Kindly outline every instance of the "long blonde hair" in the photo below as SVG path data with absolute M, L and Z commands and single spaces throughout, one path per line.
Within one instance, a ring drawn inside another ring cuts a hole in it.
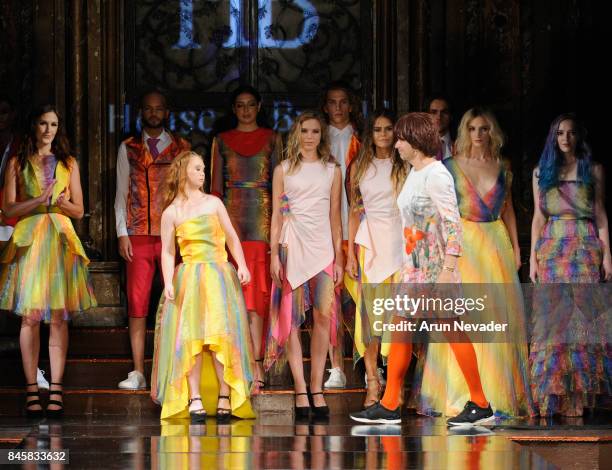
M 294 120 L 287 139 L 287 144 L 283 152 L 283 156 L 282 161 L 287 160 L 289 163 L 288 175 L 294 173 L 298 168 L 302 159 L 300 151 L 300 145 L 302 125 L 305 121 L 312 120 L 317 120 L 321 128 L 321 139 L 317 149 L 317 155 L 322 164 L 333 163 L 338 165 L 331 153 L 330 149 L 327 125 L 321 115 L 315 112 L 307 111 L 301 114 Z
M 198 158 L 204 162 L 202 156 L 195 152 L 188 150 L 186 150 L 177 155 L 175 159 L 172 162 L 167 174 L 167 176 L 161 192 L 162 202 L 162 210 L 165 210 L 179 195 L 186 199 L 187 197 L 185 190 L 187 175 L 187 167 L 191 158 L 194 157 Z M 203 186 L 198 189 L 204 194 L 204 189 Z
M 376 155 L 376 147 L 373 141 L 373 135 L 375 122 L 380 118 L 385 118 L 389 120 L 393 126 L 395 121 L 392 113 L 386 109 L 373 114 L 369 120 L 368 124 L 360 150 L 354 165 L 356 165 L 355 173 L 350 181 L 350 193 L 349 198 L 351 207 L 357 209 L 360 199 L 359 184 Z M 392 169 L 391 178 L 394 194 L 397 196 L 401 190 L 407 174 L 407 165 L 400 157 L 394 146 L 395 140 L 391 149 Z
M 481 117 L 487 121 L 490 127 L 489 136 L 489 151 L 492 157 L 497 160 L 502 159 L 501 150 L 504 144 L 504 135 L 495 116 L 490 110 L 484 108 L 476 107 L 468 110 L 463 116 L 459 125 L 455 149 L 455 154 L 469 156 L 471 149 L 471 140 L 469 134 L 469 125 L 471 121 L 477 117 Z

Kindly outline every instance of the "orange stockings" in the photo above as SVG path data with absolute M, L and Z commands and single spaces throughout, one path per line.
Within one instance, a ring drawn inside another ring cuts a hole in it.
M 386 408 L 390 410 L 395 410 L 399 405 L 400 396 L 404 381 L 404 378 L 409 366 L 412 356 L 412 343 L 394 342 L 391 344 L 387 366 L 387 380 L 385 392 L 381 404 Z
M 483 391 L 479 373 L 476 355 L 472 343 L 450 343 L 449 345 L 453 351 L 459 366 L 462 371 L 470 392 L 470 400 L 481 407 L 488 407 L 488 402 Z
M 399 405 L 400 394 L 404 382 L 404 378 L 409 366 L 412 355 L 412 343 L 395 342 L 391 344 L 388 360 L 386 389 L 381 403 L 386 409 L 395 410 Z M 477 360 L 472 343 L 449 343 L 451 348 L 463 373 L 470 392 L 470 399 L 480 407 L 487 407 L 488 403 L 483 391 L 478 370 Z

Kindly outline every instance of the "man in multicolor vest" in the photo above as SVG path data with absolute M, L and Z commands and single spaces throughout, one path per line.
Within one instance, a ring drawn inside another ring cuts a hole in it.
M 354 158 L 356 158 L 360 147 L 358 133 L 360 110 L 354 93 L 347 84 L 340 82 L 332 82 L 326 89 L 323 96 L 322 110 L 327 118 L 331 153 L 341 166 L 343 181 L 343 195 L 341 199 L 341 214 L 345 256 L 348 237 L 348 199 L 345 188 L 347 169 Z M 343 354 L 343 316 L 352 303 L 351 299 L 345 302 L 349 296 L 343 292 L 342 312 L 339 312 L 338 338 L 337 347 L 330 346 L 330 358 L 331 366 L 329 379 L 324 383 L 324 388 L 344 388 L 346 384 L 346 377 L 344 373 Z
M 143 129 L 142 134 L 126 139 L 119 147 L 117 163 L 117 183 L 115 205 L 116 226 L 120 256 L 126 261 L 127 293 L 130 341 L 135 369 L 129 373 L 127 378 L 117 385 L 122 389 L 135 390 L 147 388 L 144 373 L 144 355 L 146 332 L 146 318 L 149 308 L 151 289 L 157 267 L 161 272 L 161 251 L 160 222 L 162 210 L 159 190 L 164 181 L 172 160 L 182 151 L 190 149 L 190 144 L 185 140 L 172 134 L 163 127 L 169 113 L 166 97 L 160 91 L 151 91 L 143 94 L 140 105 L 140 113 Z

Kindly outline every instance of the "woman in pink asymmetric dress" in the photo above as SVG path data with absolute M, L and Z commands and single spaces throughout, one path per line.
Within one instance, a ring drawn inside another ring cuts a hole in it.
M 273 177 L 273 212 L 271 224 L 271 274 L 274 284 L 271 301 L 270 326 L 266 343 L 265 368 L 269 368 L 275 363 L 280 368 L 288 358 L 294 381 L 297 417 L 306 417 L 312 411 L 317 417 L 330 414 L 322 393 L 323 374 L 329 344 L 335 342 L 339 287 L 343 277 L 343 264 L 340 204 L 342 179 L 339 167 L 330 153 L 324 119 L 313 113 L 304 113 L 297 118 L 290 131 L 283 161 L 276 167 Z M 311 363 L 310 388 L 308 392 L 304 375 L 300 328 L 306 318 L 306 311 L 312 306 L 313 324 L 310 348 Z

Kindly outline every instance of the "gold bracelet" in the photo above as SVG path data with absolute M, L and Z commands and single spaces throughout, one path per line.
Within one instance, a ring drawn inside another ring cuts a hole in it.
M 441 268 L 444 270 L 450 272 L 454 272 L 456 268 L 448 266 L 445 265 Z

